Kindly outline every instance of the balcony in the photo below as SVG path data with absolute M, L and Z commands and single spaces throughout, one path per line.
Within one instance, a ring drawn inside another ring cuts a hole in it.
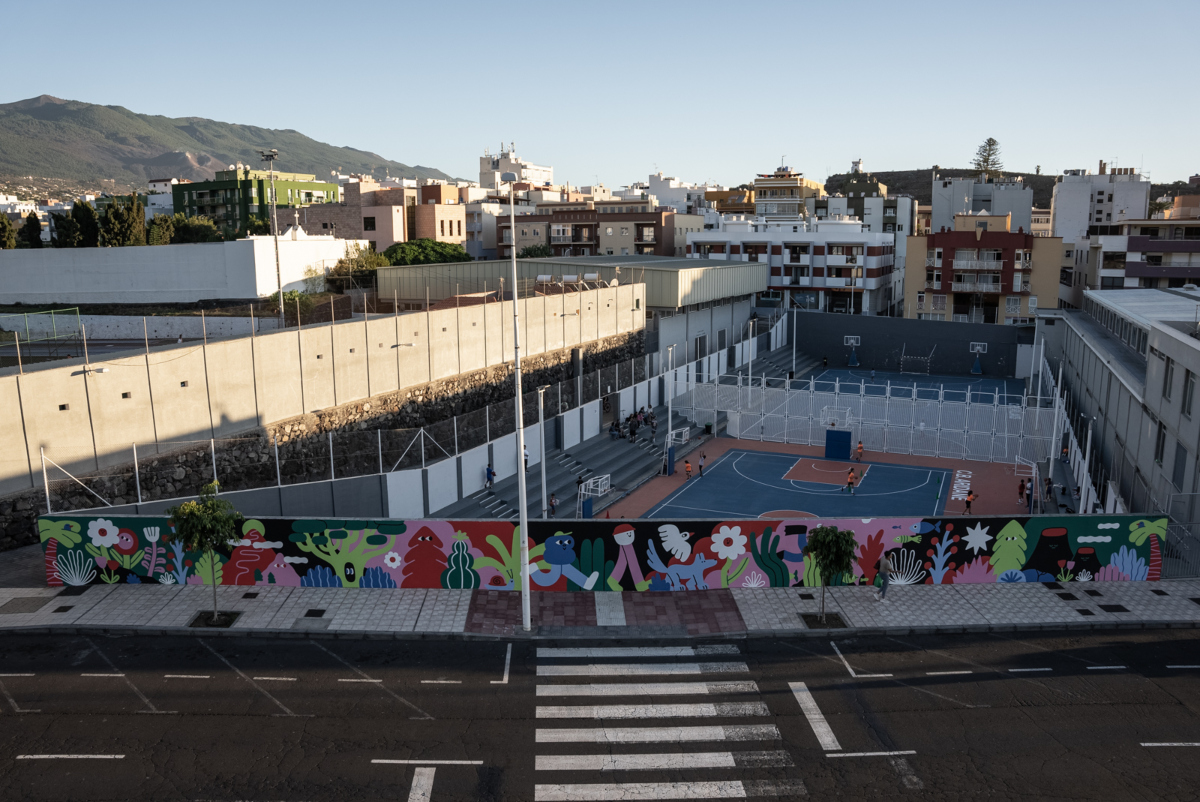
M 996 260 L 961 260 L 955 259 L 953 262 L 953 269 L 960 271 L 976 270 L 979 271 L 1000 271 L 1003 267 L 1003 262 Z
M 653 244 L 657 241 L 654 233 L 652 230 L 647 232 L 640 232 L 636 234 L 635 243 L 642 244 Z
M 550 239 L 552 244 L 589 244 L 593 242 L 591 235 L 552 235 Z
M 956 282 L 952 283 L 952 291 L 957 292 L 982 293 L 991 293 L 998 294 L 1004 292 L 1003 285 L 999 283 Z
M 931 267 L 942 268 L 942 259 L 933 257 L 927 257 L 925 261 L 925 267 Z
M 833 267 L 860 264 L 860 257 L 856 255 L 828 255 L 826 258 L 826 265 Z
M 802 265 L 807 266 L 811 265 L 811 256 L 808 254 L 793 255 L 789 252 L 785 252 L 784 257 L 784 265 Z
M 483 229 L 483 224 L 476 222 L 471 222 L 466 224 L 465 230 L 471 232 L 481 232 Z
M 938 290 L 942 289 L 942 281 L 935 281 L 927 280 L 925 283 L 925 289 Z

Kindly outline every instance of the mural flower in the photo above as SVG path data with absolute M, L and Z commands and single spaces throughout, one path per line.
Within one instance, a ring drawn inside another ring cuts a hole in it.
M 1021 571 L 1014 569 L 1010 569 L 1000 574 L 997 580 L 1000 583 L 1021 583 L 1026 582 L 1026 577 Z
M 399 554 L 395 551 L 391 551 L 386 554 L 384 561 L 385 565 L 390 569 L 398 569 L 402 564 L 402 560 Z
M 103 548 L 115 546 L 120 538 L 120 531 L 111 520 L 101 518 L 88 522 L 88 535 L 93 545 L 98 548 Z
M 971 550 L 976 556 L 980 550 L 986 551 L 988 548 L 988 543 L 993 539 L 988 533 L 988 527 L 978 523 L 976 525 L 967 529 L 967 534 L 963 539 L 965 543 L 965 548 Z
M 1093 580 L 1093 575 L 1088 569 L 1084 569 L 1079 571 L 1075 578 L 1075 581 L 1080 582 L 1087 582 Z
M 910 550 L 901 550 L 894 560 L 894 569 L 890 581 L 893 585 L 907 585 L 920 584 L 926 576 L 926 572 L 922 567 L 921 562 L 916 553 Z
M 153 544 L 158 542 L 160 538 L 160 527 L 147 527 L 143 529 L 143 538 L 149 543 Z
M 712 539 L 713 543 L 713 548 L 719 558 L 732 561 L 746 552 L 747 537 L 741 534 L 741 527 L 722 525 Z
M 762 588 L 767 587 L 767 581 L 763 574 L 756 571 L 751 571 L 742 582 L 742 588 Z

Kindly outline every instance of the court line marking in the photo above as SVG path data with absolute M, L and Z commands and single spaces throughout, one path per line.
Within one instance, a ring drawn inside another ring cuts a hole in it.
M 462 681 L 448 680 L 422 680 L 420 684 L 462 684 Z
M 1109 665 L 1107 666 L 1086 666 L 1087 670 L 1122 670 L 1127 668 L 1123 665 Z
M 125 754 L 30 754 L 16 756 L 16 760 L 66 759 L 121 759 L 125 758 Z
M 916 750 L 900 750 L 898 751 L 858 752 L 850 753 L 843 752 L 839 753 L 830 753 L 825 756 L 829 758 L 862 757 L 893 756 L 912 755 L 916 754 Z
M 165 674 L 163 678 L 186 679 L 210 679 L 212 675 L 187 675 L 169 674 Z
M 412 703 L 397 694 L 380 682 L 375 685 L 393 698 L 417 712 L 421 714 L 420 720 L 435 720 L 432 716 Z M 364 679 L 373 679 L 364 672 L 340 656 L 331 651 L 316 641 L 308 641 L 311 645 L 325 652 Z
M 789 686 L 816 737 L 822 748 L 826 751 L 834 751 L 842 749 L 827 721 L 821 712 L 812 694 L 804 682 L 789 682 Z
M 821 491 L 808 490 L 800 487 L 796 484 L 801 480 L 786 480 L 792 485 L 791 489 L 770 484 L 754 478 L 743 473 L 738 466 L 741 458 L 748 455 L 744 453 L 734 461 L 734 472 L 746 480 L 777 492 L 793 493 L 797 494 L 821 496 L 831 496 L 835 493 L 841 494 L 844 490 L 840 488 Z M 873 497 L 911 493 L 931 483 L 928 477 L 924 483 L 895 491 L 869 493 L 862 493 L 856 494 L 866 497 Z M 931 475 L 932 471 L 922 468 Z
M 492 680 L 490 684 L 508 684 L 509 680 L 512 651 L 512 645 L 510 642 L 507 646 L 503 679 L 501 680 Z
M 848 671 L 851 677 L 856 678 L 884 678 L 894 676 L 890 673 L 868 674 L 859 674 L 854 671 L 844 656 L 837 647 L 836 642 L 831 641 L 830 645 L 837 654 Z
M 85 637 L 84 640 L 106 664 L 108 664 L 113 673 L 113 676 L 118 676 L 123 679 L 124 683 L 134 692 L 148 709 L 140 712 L 154 714 L 172 714 L 176 711 L 162 711 L 156 708 L 147 696 L 123 673 L 118 673 L 118 668 L 112 660 L 93 643 L 91 639 Z
M 372 759 L 371 763 L 376 764 L 414 765 L 425 766 L 454 765 L 483 765 L 483 761 L 459 760 L 419 759 Z
M 1200 747 L 1200 742 L 1147 742 L 1139 744 L 1144 747 Z
M 1040 667 L 1038 668 L 1012 668 L 1008 669 L 1009 672 L 1014 673 L 1043 672 L 1050 672 L 1055 669 L 1048 667 Z
M 950 671 L 942 671 L 926 672 L 926 676 L 938 676 L 961 675 L 968 675 L 974 673 L 970 670 L 952 670 Z
M 234 665 L 217 651 L 203 639 L 197 638 L 197 641 L 209 651 L 230 669 L 257 690 L 265 696 L 284 712 L 283 714 L 289 717 L 297 717 L 297 715 L 284 705 L 256 682 Z

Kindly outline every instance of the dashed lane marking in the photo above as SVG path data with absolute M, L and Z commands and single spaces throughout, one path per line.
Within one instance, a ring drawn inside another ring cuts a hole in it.
M 1200 669 L 1200 665 L 1167 665 L 1166 668 L 1171 669 Z
M 492 680 L 490 684 L 508 684 L 509 679 L 512 651 L 512 645 L 510 642 L 507 646 L 505 661 L 504 671 L 502 680 Z
M 592 659 L 608 657 L 691 657 L 721 655 L 736 655 L 741 653 L 739 647 L 735 645 L 719 644 L 715 645 L 652 647 L 539 647 L 536 654 L 540 658 L 565 658 Z
M 38 755 L 20 755 L 16 756 L 17 760 L 69 759 L 122 759 L 126 756 L 122 754 L 42 754 Z
M 1152 742 L 1148 742 L 1139 744 L 1144 747 L 1200 747 L 1200 742 L 1160 742 L 1156 743 Z
M 545 719 L 558 718 L 613 720 L 651 718 L 698 718 L 754 716 L 770 716 L 770 711 L 763 702 L 748 703 L 738 703 L 655 705 L 595 705 L 573 706 L 537 706 L 535 717 Z
M 422 680 L 420 684 L 462 684 L 462 681 L 448 680 Z
M 409 718 L 423 720 L 433 720 L 434 717 L 388 688 L 382 683 L 372 683 L 385 693 L 421 715 Z M 310 641 L 311 645 L 321 650 L 348 668 L 363 679 L 373 679 L 350 662 L 315 641 Z M 430 782 L 432 783 L 432 774 Z
M 1045 667 L 1041 667 L 1037 668 L 1016 668 L 1008 669 L 1009 672 L 1014 673 L 1043 672 L 1048 672 L 1053 671 L 1053 668 Z
M 459 760 L 419 759 L 372 759 L 370 763 L 378 764 L 414 765 L 425 766 L 456 765 L 483 765 L 483 761 Z
M 597 683 L 578 685 L 536 685 L 536 696 L 648 696 L 671 695 L 718 695 L 742 693 L 756 693 L 760 690 L 754 681 L 736 682 L 689 682 L 667 683 Z
M 926 672 L 926 676 L 938 676 L 961 675 L 968 675 L 974 673 L 970 670 L 953 670 L 951 671 L 942 671 Z
M 749 673 L 749 667 L 744 661 L 719 663 L 673 663 L 669 664 L 639 663 L 614 664 L 552 665 L 538 665 L 537 676 L 632 676 L 655 675 L 690 675 L 710 673 Z
M 167 674 L 163 678 L 172 679 L 210 679 L 212 675 L 189 675 Z
M 118 678 L 126 676 L 122 673 L 83 673 L 79 675 L 82 677 L 111 677 Z
M 779 781 L 738 781 L 651 783 L 535 784 L 534 802 L 640 802 L 654 800 L 737 799 L 760 797 L 794 798 L 807 795 L 807 789 L 800 780 L 783 780 Z
M 0 678 L 25 677 L 32 677 L 36 675 L 33 673 L 0 673 Z
M 803 682 L 790 682 L 789 685 L 801 709 L 808 721 L 822 748 L 827 751 L 835 751 L 841 749 L 840 745 L 812 695 Z
M 679 770 L 713 768 L 740 768 L 781 767 L 794 765 L 789 753 L 780 750 L 754 752 L 693 752 L 650 754 L 609 754 L 536 756 L 535 771 L 600 771 Z
M 781 740 L 781 734 L 775 725 L 738 725 L 734 726 L 689 726 L 625 728 L 613 727 L 577 729 L 536 729 L 535 740 L 539 743 L 623 743 L 735 742 Z
M 911 755 L 916 754 L 915 750 L 903 750 L 899 751 L 858 752 L 846 752 L 830 753 L 825 756 L 829 758 L 870 757 L 881 757 L 907 755 Z
M 339 678 L 337 682 L 354 683 L 382 683 L 383 679 L 373 679 L 351 678 Z
M 1123 665 L 1111 665 L 1109 666 L 1087 666 L 1086 668 L 1089 670 L 1122 670 L 1127 668 Z
M 260 676 L 256 676 L 252 678 L 256 681 L 269 681 L 292 682 L 297 681 L 297 678 L 293 677 L 282 677 Z

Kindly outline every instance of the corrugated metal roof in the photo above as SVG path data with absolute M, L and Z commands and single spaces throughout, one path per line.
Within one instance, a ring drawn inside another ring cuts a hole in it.
M 1088 290 L 1086 296 L 1148 329 L 1154 321 L 1196 321 L 1200 304 L 1200 290 L 1168 289 L 1119 289 L 1115 290 Z

